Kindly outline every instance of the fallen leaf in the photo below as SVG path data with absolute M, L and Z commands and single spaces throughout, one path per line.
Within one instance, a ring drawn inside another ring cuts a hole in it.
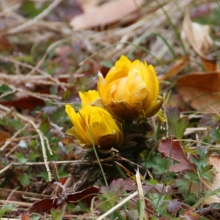
M 29 208 L 28 213 L 38 213 L 40 214 L 49 213 L 52 208 L 56 209 L 57 208 L 63 205 L 65 202 L 76 203 L 81 200 L 82 200 L 85 202 L 90 206 L 91 201 L 94 196 L 99 192 L 99 188 L 94 186 L 75 193 L 69 194 L 65 197 L 67 198 L 60 197 L 62 198 L 57 197 L 53 199 L 44 199 L 36 202 Z
M 168 72 L 163 75 L 158 79 L 161 80 L 166 80 L 170 78 L 171 77 L 173 77 L 180 73 L 187 64 L 188 64 L 189 60 L 189 56 L 187 55 L 188 56 L 183 56 L 178 58 L 168 71 Z
M 192 22 L 188 10 L 186 10 L 185 13 L 183 24 L 182 36 L 183 42 L 187 43 L 188 42 L 192 47 L 201 57 L 205 57 L 210 49 L 212 48 L 213 44 L 213 42 L 210 36 L 210 29 L 209 25 L 202 25 L 198 23 Z
M 155 191 L 159 193 L 165 193 L 171 195 L 172 193 L 172 189 L 171 187 L 167 185 L 167 186 L 163 184 L 156 184 L 155 186 L 151 185 L 143 185 L 143 188 L 144 194 L 148 194 L 150 192 Z
M 218 66 L 217 59 L 212 60 L 206 59 L 208 58 L 201 57 L 202 63 L 203 61 L 203 65 L 205 69 L 205 70 L 209 72 L 216 71 L 218 70 Z
M 179 164 L 175 164 L 170 166 L 169 169 L 169 171 L 178 172 L 186 170 L 191 170 L 196 171 L 196 167 L 186 156 L 186 154 L 183 149 L 179 142 L 177 140 L 165 139 L 167 140 L 163 140 L 160 142 L 158 150 L 166 157 L 171 158 L 176 161 L 180 163 Z
M 199 220 L 201 216 L 195 212 L 195 211 L 190 208 L 188 209 L 183 213 L 184 214 L 179 217 L 184 217 L 185 220 Z
M 0 52 L 5 51 L 9 51 L 14 49 L 14 47 L 9 41 L 3 33 L 2 29 L 1 31 L 0 29 Z
M 71 20 L 70 24 L 74 29 L 75 30 L 80 30 L 87 29 L 98 26 L 106 25 L 120 20 L 134 12 L 138 10 L 140 6 L 144 3 L 144 0 L 135 0 L 137 1 L 129 0 L 119 0 L 115 1 L 110 1 L 106 3 L 96 7 L 92 7 L 89 11 L 89 9 L 83 14 L 75 17 Z
M 203 186 L 209 191 L 211 190 L 212 191 L 217 189 L 220 188 L 220 158 L 217 156 L 212 156 L 212 154 L 209 158 L 209 164 L 213 166 L 214 169 L 215 167 L 216 173 L 213 173 L 213 182 L 204 181 L 208 184 Z M 216 195 L 215 195 L 208 197 L 203 203 L 203 205 L 209 205 L 213 203 L 220 203 L 220 198 Z
M 171 216 L 176 216 L 177 212 L 178 212 L 180 211 L 182 207 L 182 203 L 180 202 L 176 199 L 169 201 L 167 207 L 168 212 L 169 212 L 173 215 Z
M 114 195 L 119 195 L 124 193 L 124 191 L 134 191 L 132 190 L 136 189 L 136 185 L 134 181 L 129 178 L 127 179 L 118 178 L 120 179 L 113 180 L 110 184 L 109 187 L 103 186 L 101 188 L 100 192 L 103 194 L 107 192 L 110 192 Z
M 0 147 L 4 144 L 7 139 L 11 138 L 11 134 L 5 131 L 1 130 L 0 131 Z M 11 148 L 11 145 L 10 146 Z
M 104 2 L 103 0 L 78 0 L 78 1 L 81 5 L 82 7 L 85 11 L 94 7 L 94 6 L 98 6 L 97 5 Z
M 0 101 L 0 105 L 1 104 L 8 107 L 13 107 L 19 110 L 29 109 L 28 110 L 32 111 L 38 106 L 44 106 L 45 104 L 46 103 L 42 100 L 34 97 L 28 96 L 24 96 L 22 97 L 16 98 L 12 100 L 10 100 Z
M 197 110 L 201 110 L 204 112 L 214 112 L 212 108 L 208 106 L 211 105 L 216 111 L 220 111 L 220 72 L 202 72 L 200 73 L 193 73 L 186 75 L 180 77 L 177 81 L 177 88 L 178 92 L 183 98 L 185 102 L 188 102 L 191 107 Z
M 78 0 L 67 0 L 65 1 L 61 1 L 59 5 L 59 7 L 57 7 L 53 10 L 53 14 L 52 16 L 48 16 L 48 19 L 54 21 L 52 20 L 60 21 L 60 22 L 68 20 L 68 21 L 74 17 L 83 13 L 83 11 L 82 6 Z

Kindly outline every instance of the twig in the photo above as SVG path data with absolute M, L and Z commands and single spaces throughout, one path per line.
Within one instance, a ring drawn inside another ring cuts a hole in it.
M 27 124 L 19 130 L 9 139 L 7 139 L 3 146 L 0 148 L 0 151 L 3 151 L 13 140 L 15 138 L 23 131 L 30 125 L 28 124 Z
M 66 90 L 65 86 L 66 86 L 69 84 L 65 85 L 65 83 L 62 83 L 57 79 L 51 76 L 51 75 L 44 71 L 29 64 L 24 63 L 9 57 L 5 57 L 0 55 L 0 59 L 6 62 L 10 62 L 16 64 L 14 65 L 19 65 L 27 68 L 32 70 L 34 68 L 36 72 L 37 72 L 48 78 L 53 82 L 54 82 L 55 85 L 59 85 L 64 91 Z M 24 79 L 29 80 L 30 76 L 26 75 L 22 75 L 22 82 Z M 7 75 L 3 75 L 1 74 L 2 77 L 10 77 Z M 12 76 L 14 75 L 10 76 L 11 77 L 19 77 L 17 76 Z M 35 76 L 38 78 L 41 76 Z M 33 75 L 32 77 L 34 77 Z M 48 83 L 49 85 L 49 82 Z
M 45 162 L 28 162 L 24 163 L 12 162 L 1 170 L 0 169 L 0 174 L 4 173 L 5 171 L 9 169 L 13 166 L 41 166 L 45 164 Z M 72 164 L 76 165 L 80 164 L 81 165 L 85 165 L 98 164 L 98 161 L 94 161 L 84 160 L 85 161 L 79 160 L 74 160 L 72 161 L 53 161 L 53 163 L 58 164 Z M 113 166 L 111 165 L 102 163 L 102 165 L 109 166 Z
M 56 95 L 47 94 L 41 93 L 33 92 L 19 88 L 17 88 L 14 86 L 10 84 L 6 83 L 3 84 L 5 84 L 11 88 L 13 90 L 9 92 L 11 93 L 20 92 L 33 97 L 46 101 L 51 101 L 51 99 L 56 99 L 61 100 L 62 98 Z M 6 95 L 4 94 L 3 94 L 4 96 Z M 7 95 L 9 95 L 8 93 Z M 1 96 L 0 98 L 2 98 Z
M 21 191 L 15 190 L 17 191 L 12 190 L 13 189 L 0 188 L 0 190 L 3 190 L 7 192 L 11 192 L 14 191 L 15 194 L 17 194 L 29 196 L 42 197 L 47 198 L 51 198 L 51 196 L 50 195 L 42 194 L 35 193 L 31 192 Z
M 47 55 L 48 55 L 49 52 L 61 44 L 66 43 L 64 42 L 68 42 L 68 39 L 62 39 L 60 40 L 55 42 L 48 47 L 45 53 L 38 63 L 37 64 L 27 75 L 31 75 L 37 70 L 35 69 L 39 69 L 41 65 L 42 65 L 45 60 Z
M 7 170 L 11 168 L 14 164 L 15 163 L 11 163 L 9 164 L 1 170 L 0 171 L 0 175 L 6 171 Z
M 35 130 L 38 134 L 40 139 L 42 150 L 44 162 L 48 175 L 48 180 L 50 181 L 52 180 L 52 176 L 50 170 L 47 159 L 45 143 L 45 142 L 43 141 L 47 139 L 34 122 L 35 121 L 33 121 L 28 118 L 27 118 L 24 116 L 16 112 L 16 115 L 24 121 L 25 121 L 31 124 Z M 48 149 L 50 154 L 53 155 L 52 151 L 49 145 L 49 141 L 46 141 L 46 145 Z M 5 111 L 10 112 L 10 109 L 2 105 L 0 105 L 0 109 L 4 109 Z
M 30 207 L 34 204 L 32 203 L 22 202 L 14 201 L 9 201 L 6 203 L 17 205 L 28 207 Z M 6 200 L 0 200 L 1 205 L 2 204 L 5 204 Z
M 46 9 L 33 19 L 28 21 L 25 23 L 6 32 L 8 34 L 14 34 L 24 30 L 25 29 L 36 24 L 37 22 L 47 16 L 52 10 L 58 6 L 58 4 L 60 4 L 62 0 L 55 0 L 51 2 L 53 3 L 49 5 Z
M 19 147 L 19 144 L 16 144 L 5 156 L 5 157 L 9 157 L 11 154 L 12 153 Z

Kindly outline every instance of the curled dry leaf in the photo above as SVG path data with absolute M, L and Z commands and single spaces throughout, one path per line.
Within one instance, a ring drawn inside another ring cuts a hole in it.
M 169 169 L 169 171 L 178 172 L 186 170 L 192 170 L 196 171 L 196 166 L 187 158 L 186 154 L 183 149 L 179 142 L 176 140 L 169 139 L 165 139 L 160 142 L 158 150 L 160 152 L 166 157 L 171 158 L 176 161 L 180 163 L 179 164 L 175 164 L 170 166 Z
M 213 46 L 213 42 L 210 36 L 210 29 L 209 25 L 202 25 L 191 21 L 190 16 L 188 10 L 186 10 L 185 13 L 182 30 L 181 37 L 182 35 L 182 39 L 186 44 L 189 43 L 192 47 L 201 57 L 205 57 L 210 49 Z
M 70 25 L 76 30 L 81 30 L 99 26 L 102 25 L 106 25 L 120 20 L 134 12 L 138 10 L 140 6 L 144 3 L 144 0 L 135 0 L 137 1 L 129 0 L 119 0 L 115 1 L 110 1 L 106 3 L 96 7 L 93 7 L 85 11 L 84 14 L 75 17 L 71 20 Z
M 189 62 L 189 56 L 187 55 L 185 56 L 179 57 L 171 67 L 171 69 L 170 67 L 167 73 L 166 73 L 160 77 L 159 76 L 159 80 L 166 80 L 179 74 L 183 69 Z
M 177 80 L 177 88 L 178 92 L 183 98 L 185 102 L 188 102 L 191 107 L 197 110 L 200 110 L 204 112 L 213 112 L 213 109 L 209 106 L 212 106 L 216 111 L 220 111 L 220 72 L 206 72 L 202 73 L 194 73 L 182 76 Z

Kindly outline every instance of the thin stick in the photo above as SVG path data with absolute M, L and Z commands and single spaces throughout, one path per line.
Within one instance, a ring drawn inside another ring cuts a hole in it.
M 28 124 L 26 124 L 26 125 L 15 133 L 11 138 L 6 140 L 4 144 L 0 149 L 0 151 L 3 151 L 13 140 L 15 138 L 23 131 L 30 125 Z
M 53 82 L 57 85 L 59 85 L 62 89 L 66 90 L 65 86 L 68 86 L 64 84 L 66 83 L 62 83 L 57 79 L 51 76 L 51 75 L 44 71 L 38 68 L 26 63 L 24 63 L 9 57 L 5 57 L 0 55 L 0 59 L 6 62 L 11 62 L 15 64 L 15 65 L 19 65 L 27 68 L 33 70 L 31 69 L 35 68 L 35 71 L 49 78 Z M 29 81 L 30 80 L 30 76 L 26 75 L 21 76 L 23 77 L 22 80 L 26 79 L 27 80 Z M 12 75 L 10 75 L 10 78 L 15 77 Z M 36 77 L 40 77 L 39 75 Z M 14 76 L 17 77 L 19 76 Z M 8 75 L 7 76 L 8 78 Z
M 0 174 L 4 173 L 5 171 L 9 169 L 13 166 L 41 166 L 45 164 L 45 162 L 29 162 L 23 163 L 13 162 L 9 164 L 1 170 L 0 169 Z M 53 163 L 58 164 L 71 164 L 76 165 L 81 164 L 79 165 L 83 164 L 87 164 L 89 165 L 94 164 L 98 164 L 98 161 L 94 161 L 84 160 L 86 161 L 78 160 L 75 160 L 71 161 L 53 161 Z M 108 166 L 112 166 L 113 165 L 105 164 L 102 163 L 102 165 Z
M 28 122 L 29 123 L 33 126 L 35 130 L 38 134 L 40 139 L 42 150 L 44 162 L 48 175 L 48 180 L 50 181 L 52 180 L 52 176 L 48 163 L 47 159 L 45 143 L 44 140 L 47 139 L 35 123 L 35 122 L 16 112 L 16 115 L 24 121 Z M 0 109 L 4 109 L 5 111 L 9 112 L 12 111 L 8 108 L 2 105 L 0 105 Z M 46 144 L 50 154 L 53 155 L 52 151 L 49 145 L 48 146 L 49 141 L 46 141 Z
M 60 4 L 62 0 L 56 0 L 52 1 L 52 4 L 51 4 L 41 13 L 33 19 L 28 21 L 25 23 L 6 32 L 8 34 L 14 34 L 24 30 L 25 29 L 34 25 L 39 21 L 48 15 L 52 10 L 58 6 L 58 4 Z
M 61 44 L 66 43 L 64 42 L 68 42 L 68 39 L 62 39 L 60 40 L 59 40 L 50 45 L 47 49 L 45 53 L 38 63 L 37 64 L 27 75 L 32 75 L 36 70 L 37 69 L 41 68 L 40 67 L 44 62 L 48 53 L 55 48 Z

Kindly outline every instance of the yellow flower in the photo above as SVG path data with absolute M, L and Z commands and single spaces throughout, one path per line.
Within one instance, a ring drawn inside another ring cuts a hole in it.
M 81 106 L 83 107 L 87 105 L 89 105 L 93 102 L 100 98 L 99 93 L 97 91 L 93 90 L 89 90 L 88 92 L 79 92 L 79 95 L 81 99 Z
M 67 131 L 67 134 L 75 136 L 81 143 L 81 144 L 90 145 L 93 143 L 97 146 L 101 147 L 103 149 L 109 149 L 112 147 L 119 147 L 123 140 L 123 135 L 122 131 L 108 112 L 100 107 L 87 105 L 82 108 L 77 114 L 74 109 L 67 103 L 66 107 L 66 111 L 74 126 Z
M 123 119 L 128 120 L 132 120 L 139 119 L 154 116 L 161 107 L 163 100 L 159 95 L 159 84 L 157 76 L 153 66 L 149 65 L 145 62 L 143 63 L 138 60 L 131 62 L 126 56 L 122 56 L 109 71 L 105 79 L 101 74 L 99 74 L 98 89 L 102 102 L 107 109 L 113 114 Z

